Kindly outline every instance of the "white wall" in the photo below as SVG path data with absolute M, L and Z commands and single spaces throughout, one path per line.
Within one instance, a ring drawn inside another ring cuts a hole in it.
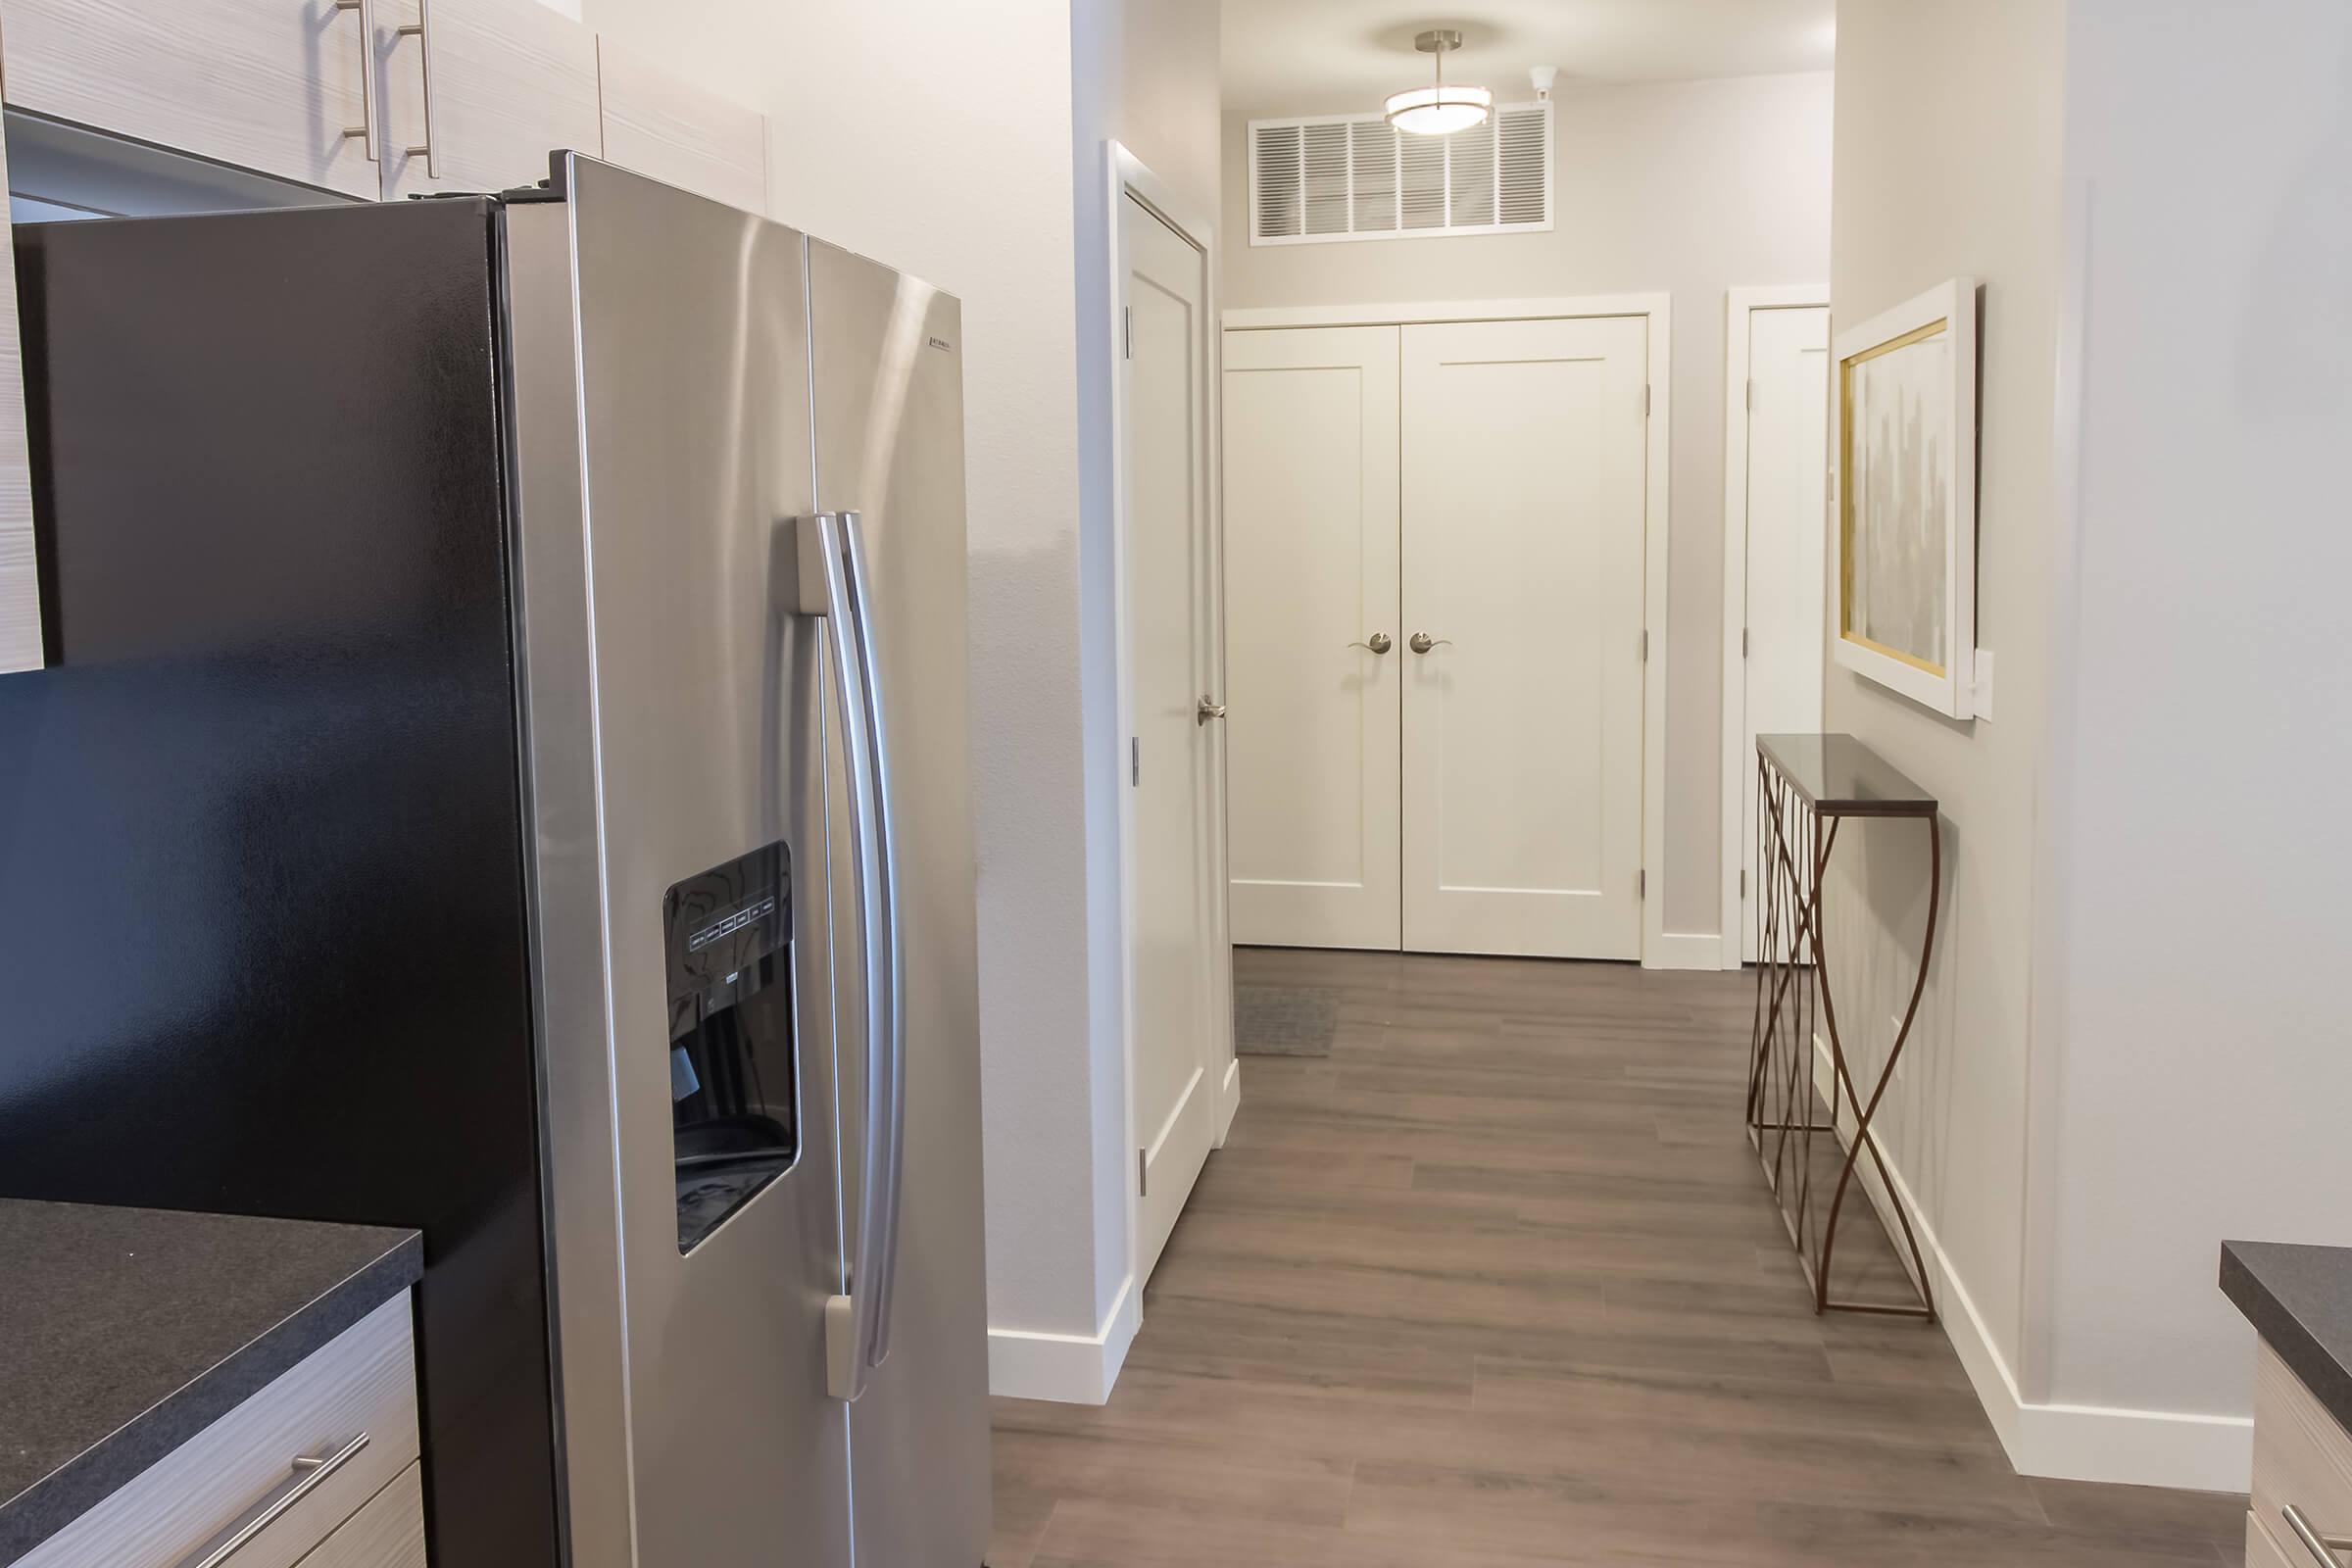
M 2014 1460 L 2033 1473 L 2241 1490 L 2248 1480 L 2251 1333 L 2215 1289 L 2219 1242 L 2233 1237 L 2352 1245 L 2352 1149 L 2339 1115 L 2352 1093 L 2340 976 L 2352 948 L 2338 926 L 2352 827 L 2339 803 L 2352 760 L 2343 585 L 2352 579 L 2341 454 L 2352 448 L 2352 13 L 2338 0 L 1844 0 L 1840 13 L 1833 288 L 1837 317 L 1849 321 L 1956 271 L 1984 279 L 1979 642 L 1999 655 L 1993 720 L 1955 725 L 1838 670 L 1829 677 L 1829 727 L 1854 730 L 1944 800 L 1951 886 L 1924 1038 L 1883 1124 L 1961 1287 L 1946 1319 Z M 1861 960 L 1838 974 L 1841 1010 L 1870 1024 L 1891 1002 L 1920 920 L 1918 855 L 1886 829 L 1864 835 L 1832 895 L 1832 936 Z
M 1224 307 L 1451 300 L 1672 291 L 1671 558 L 1665 654 L 1667 673 L 1665 930 L 1708 934 L 1720 929 L 1722 543 L 1726 289 L 1741 285 L 1826 282 L 1829 270 L 1832 80 L 1826 73 L 1562 91 L 1555 102 L 1555 229 L 1547 233 L 1252 248 L 1248 242 L 1246 116 L 1228 117 L 1225 129 Z M 1306 101 L 1288 113 L 1345 112 L 1362 105 Z M 1523 83 L 1492 83 L 1506 100 L 1531 96 Z
M 1114 1340 L 1120 1293 L 1132 1289 L 1126 1195 L 1135 1179 L 1135 1155 L 1127 1141 L 1122 1037 L 1118 795 L 1126 786 L 1123 738 L 1118 734 L 1115 661 L 1111 405 L 1113 372 L 1107 143 L 1116 140 L 1145 163 L 1194 212 L 1213 224 L 1218 211 L 1218 7 L 1207 0 L 1073 0 L 1071 164 L 1074 173 L 1076 319 L 1084 668 L 1090 932 L 1089 990 L 1091 1031 L 1097 1047 L 1094 1187 L 1107 1198 L 1097 1213 L 1094 1333 Z
M 2065 1402 L 2242 1415 L 2250 1408 L 2250 1332 L 2213 1286 L 2224 1237 L 2352 1245 L 2352 1029 L 2347 1029 L 2345 878 L 2352 865 L 2352 509 L 2345 500 L 2352 421 L 2352 13 L 2340 0 L 2073 0 L 2069 32 L 2068 172 L 2089 212 L 2071 713 L 2059 765 L 2062 1056 L 2051 1112 L 2048 1396 Z
M 1928 995 L 1878 1128 L 1953 1271 L 1944 1315 L 1984 1392 L 2017 1373 L 2023 1341 L 2034 856 L 2048 587 L 2054 309 L 2057 294 L 2064 51 L 2064 0 L 1844 0 L 1839 15 L 1831 283 L 1836 331 L 1960 273 L 1983 283 L 1978 643 L 1998 653 L 1996 719 L 1955 723 L 1833 664 L 1826 677 L 1824 729 L 1856 734 L 1942 803 L 1945 891 Z M 1851 823 L 1840 836 L 1826 900 L 1834 993 L 1845 1045 L 1873 1079 L 1915 971 L 1929 876 L 1923 834 L 1912 824 Z

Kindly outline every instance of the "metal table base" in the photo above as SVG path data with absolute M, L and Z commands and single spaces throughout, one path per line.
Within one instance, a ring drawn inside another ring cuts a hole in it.
M 1832 1309 L 1936 1319 L 1936 1309 L 1915 1228 L 1872 1126 L 1916 1021 L 1933 955 L 1940 894 L 1940 834 L 1937 803 L 1849 735 L 1760 736 L 1757 743 L 1759 881 L 1757 984 L 1746 1108 L 1747 1130 L 1819 1313 Z M 1831 990 L 1821 900 L 1826 873 L 1842 825 L 1850 818 L 1919 820 L 1929 835 L 1928 904 L 1917 975 L 1885 1060 L 1864 1092 L 1845 1050 Z M 1866 1154 L 1873 1164 L 1901 1237 L 1899 1255 L 1918 1302 L 1888 1303 L 1831 1298 L 1831 1267 L 1856 1171 Z M 1837 1172 L 1821 1213 L 1814 1139 L 1827 1134 Z

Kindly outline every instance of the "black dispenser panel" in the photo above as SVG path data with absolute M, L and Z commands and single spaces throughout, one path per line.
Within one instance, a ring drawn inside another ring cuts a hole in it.
M 689 1252 L 767 1185 L 792 1169 L 800 1149 L 797 1058 L 789 950 L 792 929 L 789 851 L 779 842 L 678 883 L 664 895 L 669 1004 L 668 1075 L 672 1098 L 679 1250 Z

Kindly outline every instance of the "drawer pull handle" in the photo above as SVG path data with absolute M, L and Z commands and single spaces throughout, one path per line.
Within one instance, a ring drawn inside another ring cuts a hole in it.
M 419 44 L 422 97 L 422 141 L 404 149 L 408 157 L 423 157 L 428 178 L 438 178 L 433 126 L 432 43 L 430 25 L 430 0 L 417 0 L 417 23 L 397 25 L 394 29 L 395 37 L 416 37 Z
M 371 19 L 367 0 L 333 0 L 333 8 L 337 13 L 352 12 L 358 16 L 361 43 L 361 124 L 343 128 L 342 139 L 362 139 L 366 158 L 371 163 L 379 162 L 372 105 L 374 94 L 374 42 Z
M 291 1475 L 268 1497 L 254 1507 L 240 1525 L 208 1549 L 183 1561 L 182 1568 L 219 1568 L 356 1456 L 369 1444 L 368 1435 L 364 1431 L 322 1456 L 296 1456 L 291 1462 Z
M 2352 1537 L 2325 1535 L 2314 1528 L 2298 1506 L 2286 1503 L 2281 1510 L 2281 1516 L 2291 1532 L 2311 1555 L 2327 1568 L 2342 1568 L 2338 1553 L 2352 1550 Z

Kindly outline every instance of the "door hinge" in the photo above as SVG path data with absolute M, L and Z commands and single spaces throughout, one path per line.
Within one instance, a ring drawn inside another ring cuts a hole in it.
M 1131 736 L 1130 749 L 1130 763 L 1131 787 L 1140 786 L 1140 737 Z
M 1643 389 L 1642 414 L 1645 419 L 1650 416 L 1652 409 L 1652 387 L 1646 383 Z
M 1753 407 L 1754 382 L 1752 377 L 1746 380 L 1744 388 L 1744 408 L 1752 413 Z
M 1640 661 L 1645 664 L 1648 657 L 1649 647 L 1649 635 L 1645 627 L 1640 633 L 1639 653 Z
M 1148 1197 L 1148 1150 L 1138 1148 L 1139 1197 Z
M 1637 894 L 1638 900 L 1645 900 L 1646 894 L 1646 873 L 1644 868 L 1637 871 Z
M 1133 360 L 1132 307 L 1122 307 L 1123 359 Z
M 1743 660 L 1749 656 L 1749 628 L 1742 626 L 1740 640 L 1740 653 Z
M 1743 900 L 1747 897 L 1747 877 L 1745 869 L 1741 868 L 1739 873 L 1739 897 Z

